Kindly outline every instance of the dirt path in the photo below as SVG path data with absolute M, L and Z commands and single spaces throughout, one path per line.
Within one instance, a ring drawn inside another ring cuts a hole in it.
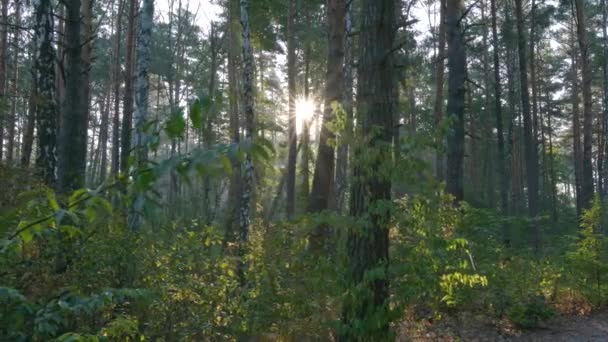
M 549 341 L 553 342 L 570 341 L 599 341 L 608 341 L 608 312 L 604 312 L 585 317 L 581 316 L 577 317 L 562 317 L 551 322 L 546 329 L 522 333 L 519 337 L 504 340 L 508 341 Z
M 400 336 L 397 341 L 405 341 L 424 342 L 428 341 L 451 342 L 465 341 L 469 342 L 538 342 L 564 342 L 568 341 L 581 342 L 608 342 L 608 312 L 594 313 L 589 316 L 565 316 L 556 318 L 546 323 L 544 327 L 533 330 L 517 331 L 511 329 L 499 328 L 493 324 L 484 324 L 477 320 L 463 320 L 471 324 L 453 324 L 448 323 L 440 328 L 436 326 L 428 330 L 411 331 Z M 460 329 L 455 328 L 460 325 Z

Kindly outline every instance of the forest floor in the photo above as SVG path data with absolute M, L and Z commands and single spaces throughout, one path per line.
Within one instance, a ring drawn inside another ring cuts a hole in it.
M 585 316 L 560 316 L 545 323 L 539 328 L 523 331 L 499 324 L 481 323 L 477 320 L 472 320 L 478 323 L 464 324 L 453 321 L 442 326 L 419 330 L 402 335 L 401 341 L 443 341 L 447 342 L 458 341 L 501 341 L 560 342 L 570 341 L 593 342 L 608 341 L 608 311 L 604 311 Z M 463 322 L 462 318 L 458 321 Z

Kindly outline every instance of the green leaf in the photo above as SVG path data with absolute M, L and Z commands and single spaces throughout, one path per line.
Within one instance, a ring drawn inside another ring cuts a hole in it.
M 197 99 L 192 105 L 190 109 L 190 119 L 192 122 L 193 127 L 197 129 L 201 129 L 203 125 L 203 121 L 202 106 L 201 102 Z
M 173 139 L 175 138 L 179 138 L 183 137 L 186 127 L 186 123 L 182 114 L 180 110 L 179 112 L 174 113 L 171 117 L 167 122 L 165 126 L 165 131 L 168 136 Z
M 52 210 L 56 211 L 60 210 L 60 207 L 56 199 L 55 194 L 51 191 L 47 191 L 47 198 L 49 205 L 50 206 Z

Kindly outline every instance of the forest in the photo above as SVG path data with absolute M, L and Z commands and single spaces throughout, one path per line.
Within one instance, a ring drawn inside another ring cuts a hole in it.
M 0 341 L 608 341 L 608 0 L 0 0 Z

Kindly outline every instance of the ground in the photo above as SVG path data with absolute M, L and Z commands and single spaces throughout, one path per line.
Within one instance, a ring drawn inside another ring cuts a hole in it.
M 430 329 L 417 329 L 401 336 L 398 341 L 443 341 L 447 342 L 466 341 L 478 342 L 487 341 L 501 341 L 559 342 L 570 341 L 593 342 L 608 342 L 608 311 L 584 316 L 562 316 L 545 323 L 541 328 L 523 331 L 494 324 L 462 324 L 463 317 L 458 320 L 461 322 L 453 321 L 440 328 L 435 327 Z M 480 322 L 474 317 L 473 321 Z

